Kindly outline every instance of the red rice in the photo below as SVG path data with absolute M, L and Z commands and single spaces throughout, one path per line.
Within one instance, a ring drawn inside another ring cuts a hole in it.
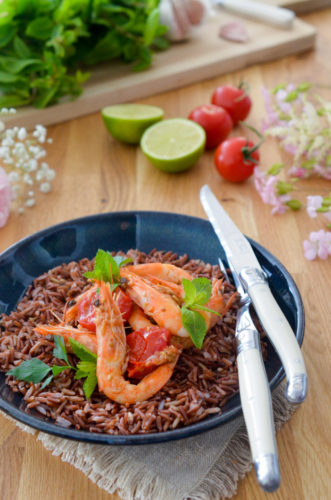
M 193 347 L 182 353 L 171 379 L 162 390 L 146 402 L 129 405 L 121 405 L 111 401 L 96 390 L 90 400 L 86 400 L 82 388 L 83 380 L 74 380 L 74 371 L 66 371 L 57 376 L 48 387 L 41 390 L 40 385 L 24 382 L 8 376 L 6 381 L 13 391 L 23 394 L 26 405 L 25 411 L 30 413 L 36 411 L 52 419 L 60 426 L 86 430 L 92 432 L 114 434 L 139 434 L 163 432 L 197 422 L 210 415 L 220 414 L 228 399 L 239 391 L 234 338 L 237 304 L 235 300 L 226 316 L 208 333 L 202 351 Z M 2 314 L 0 326 L 0 370 L 6 372 L 24 360 L 36 357 L 52 365 L 55 361 L 52 354 L 54 346 L 53 341 L 39 336 L 33 330 L 36 324 L 48 323 L 62 317 L 65 302 L 79 294 L 90 286 L 83 276 L 84 272 L 93 268 L 93 261 L 82 259 L 81 261 L 60 265 L 34 280 L 15 310 L 8 315 Z M 133 258 L 134 263 L 155 262 L 168 262 L 192 272 L 196 276 L 223 277 L 219 267 L 189 259 L 187 255 L 179 257 L 175 253 L 154 250 L 148 254 L 135 250 L 131 250 L 126 254 Z M 224 280 L 223 290 L 226 301 L 232 296 L 235 289 Z M 75 356 L 68 354 L 72 364 L 76 362 Z M 262 341 L 262 348 L 265 356 L 266 348 Z

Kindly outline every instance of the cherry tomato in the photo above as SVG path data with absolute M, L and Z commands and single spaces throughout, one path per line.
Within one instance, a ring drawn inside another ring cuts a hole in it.
M 95 307 L 94 303 L 98 300 L 98 296 L 96 292 L 86 297 L 79 303 L 78 308 L 78 321 L 81 326 L 93 332 L 97 331 L 96 330 L 95 322 L 96 314 Z
M 259 162 L 260 157 L 259 153 L 252 142 L 247 140 L 245 137 L 234 137 L 228 139 L 219 145 L 219 147 L 215 150 L 214 159 L 216 168 L 222 177 L 229 181 L 235 182 L 239 182 L 243 181 L 252 175 L 255 167 Z
M 250 111 L 252 104 L 251 98 L 246 94 L 244 89 L 239 87 L 235 87 L 230 85 L 224 85 L 216 88 L 212 96 L 211 102 L 215 105 L 220 106 L 226 110 L 229 114 L 233 120 L 233 124 L 236 125 L 237 123 L 246 119 Z
M 93 332 L 97 331 L 96 330 L 95 322 L 96 316 L 95 303 L 99 298 L 98 294 L 95 291 L 93 294 L 83 299 L 78 306 L 78 321 L 81 326 Z M 117 288 L 115 292 L 115 299 L 124 320 L 128 320 L 129 316 L 130 316 L 132 311 L 133 303 L 131 299 L 124 291 L 119 288 Z
M 128 320 L 131 314 L 133 306 L 133 303 L 131 299 L 124 291 L 117 287 L 116 292 L 116 301 L 121 313 L 124 320 Z
M 233 125 L 232 120 L 227 111 L 218 106 L 215 106 L 211 104 L 203 105 L 196 108 L 190 113 L 188 118 L 202 126 L 206 133 L 206 148 L 210 149 L 215 147 L 227 138 L 232 129 Z
M 138 378 L 144 377 L 148 373 L 154 370 L 155 365 L 150 364 L 146 366 L 145 361 L 157 352 L 162 351 L 169 345 L 171 334 L 167 329 L 156 326 L 144 327 L 126 336 L 126 340 L 130 350 L 128 366 L 128 373 L 129 377 Z

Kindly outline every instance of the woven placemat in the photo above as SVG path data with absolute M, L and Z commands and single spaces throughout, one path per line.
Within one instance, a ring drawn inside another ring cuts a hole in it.
M 187 439 L 154 445 L 132 446 L 117 446 L 86 444 L 60 438 L 37 431 L 16 421 L 15 422 L 22 430 L 34 434 L 53 455 L 57 456 L 79 469 L 100 487 L 110 493 L 117 491 L 124 500 L 205 500 L 230 498 L 236 493 L 238 482 L 251 469 L 252 465 L 247 435 L 243 418 L 238 418 L 218 428 Z M 272 394 L 274 416 L 276 431 L 291 417 L 297 407 L 286 402 L 283 383 Z

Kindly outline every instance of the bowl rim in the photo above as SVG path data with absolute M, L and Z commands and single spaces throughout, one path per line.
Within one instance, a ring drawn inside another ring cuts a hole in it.
M 11 405 L 0 396 L 0 409 L 14 419 L 39 431 L 56 436 L 77 441 L 96 444 L 121 445 L 133 445 L 154 444 L 187 438 L 210 430 L 223 425 L 233 419 L 242 415 L 241 403 L 226 412 L 181 428 L 158 433 L 126 435 L 115 435 L 94 433 L 70 428 L 61 427 L 51 420 L 45 420 L 27 413 Z M 137 210 L 128 210 L 126 211 L 106 212 L 84 216 L 55 224 L 38 231 L 19 240 L 0 253 L 0 263 L 22 245 L 27 244 L 41 237 L 74 224 L 82 224 L 86 221 L 94 219 L 106 219 L 110 217 L 149 216 L 179 217 L 192 222 L 210 224 L 207 219 L 179 213 L 163 211 Z M 276 265 L 278 269 L 285 278 L 289 289 L 295 303 L 297 319 L 296 337 L 300 346 L 302 345 L 305 327 L 305 317 L 303 301 L 295 281 L 282 263 L 267 249 L 252 239 L 246 236 L 251 245 L 267 258 L 272 265 Z M 273 391 L 285 377 L 285 372 L 282 365 L 269 382 L 270 390 Z

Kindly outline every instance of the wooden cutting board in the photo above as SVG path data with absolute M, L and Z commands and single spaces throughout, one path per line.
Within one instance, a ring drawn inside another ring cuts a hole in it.
M 20 109 L 17 114 L 8 116 L 7 123 L 21 126 L 32 127 L 39 122 L 45 125 L 57 123 L 97 111 L 110 104 L 136 100 L 148 96 L 247 67 L 253 64 L 258 64 L 309 49 L 314 46 L 316 33 L 314 28 L 296 18 L 292 30 L 279 29 L 259 22 L 243 19 L 249 35 L 249 41 L 245 43 L 235 43 L 219 38 L 218 33 L 221 25 L 236 20 L 235 16 L 217 8 L 216 14 L 194 32 L 189 41 L 175 44 L 166 51 L 155 55 L 152 67 L 144 72 L 134 73 L 128 65 L 111 63 L 93 70 L 91 77 L 85 85 L 83 94 L 74 101 L 63 102 L 42 110 L 28 107 Z
M 298 14 L 301 14 L 310 12 L 324 8 L 331 7 L 331 0 L 263 0 L 264 3 L 266 3 L 288 8 L 292 10 Z

